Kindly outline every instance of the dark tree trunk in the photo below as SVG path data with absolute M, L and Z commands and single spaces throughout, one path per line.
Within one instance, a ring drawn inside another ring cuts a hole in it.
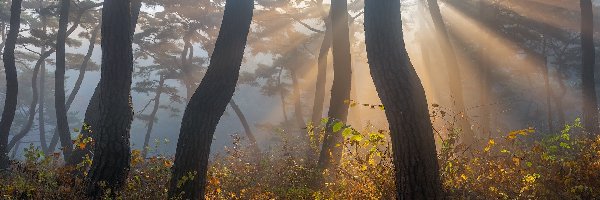
M 56 52 L 56 60 L 55 83 L 55 105 L 57 124 L 57 128 L 65 160 L 69 160 L 73 148 L 71 139 L 65 103 L 65 89 L 64 85 L 66 64 L 65 63 L 65 52 L 67 33 L 70 5 L 70 0 L 61 0 L 60 4 L 61 4 L 60 10 L 59 27 L 57 35 Z
M 146 158 L 149 148 L 150 137 L 152 132 L 153 127 L 155 122 L 156 116 L 160 107 L 160 100 L 163 90 L 165 79 L 166 78 L 162 75 L 161 74 L 159 81 L 158 86 L 156 90 L 156 94 L 153 100 L 154 100 L 154 104 L 153 109 L 149 117 L 149 120 L 147 126 L 147 131 L 145 136 L 143 148 L 142 153 L 142 158 Z
M 227 105 L 231 100 L 235 90 L 253 13 L 254 2 L 250 0 L 227 0 L 220 32 L 206 74 L 187 106 L 182 121 L 172 173 L 169 190 L 169 197 L 171 198 L 182 195 L 183 199 L 204 199 L 208 162 L 213 135 L 219 120 L 224 112 Z M 193 179 L 178 185 L 178 181 L 189 174 L 195 174 Z
M 542 39 L 542 53 L 540 56 L 541 60 L 542 59 L 541 63 L 543 64 L 543 73 L 544 83 L 546 95 L 546 107 L 547 117 L 548 129 L 550 133 L 553 133 L 554 131 L 553 117 L 552 100 L 553 92 L 552 87 L 550 83 L 550 67 L 548 64 L 548 58 L 546 54 L 546 48 L 547 43 L 546 39 Z
M 595 85 L 595 74 L 594 70 L 595 62 L 595 49 L 593 39 L 594 30 L 593 17 L 593 8 L 591 0 L 580 0 L 581 14 L 581 33 L 582 55 L 582 71 L 583 115 L 583 123 L 586 130 L 592 135 L 598 134 L 599 125 L 598 124 L 598 112 L 597 97 Z
M 458 116 L 457 122 L 462 132 L 461 138 L 464 144 L 471 144 L 475 139 L 474 132 L 473 132 L 466 112 L 462 86 L 462 81 L 461 74 L 455 51 L 451 43 L 437 0 L 427 0 L 431 16 L 435 26 L 435 31 L 438 33 L 440 45 L 445 59 L 447 63 L 447 67 L 450 91 L 454 105 L 455 111 L 459 113 Z
M 328 57 L 332 42 L 331 23 L 329 15 L 324 17 L 325 27 L 325 31 L 323 41 L 321 45 L 318 57 L 318 67 L 316 81 L 315 97 L 314 97 L 312 114 L 311 121 L 315 126 L 319 125 L 321 120 L 323 116 L 323 110 L 325 98 L 325 90 L 327 77 Z
M 258 146 L 257 141 L 247 120 L 244 114 L 240 108 L 234 100 L 232 99 L 229 104 L 236 114 L 236 115 L 239 119 L 243 127 L 252 147 L 255 152 L 256 153 L 260 153 L 260 149 Z
M 0 120 L 0 169 L 5 169 L 9 167 L 8 150 L 7 146 L 9 134 L 16 110 L 18 90 L 18 83 L 14 52 L 20 27 L 21 0 L 12 0 L 10 22 L 10 29 L 8 35 L 6 44 L 3 53 L 3 59 L 7 84 L 6 96 L 2 116 Z
M 385 111 L 389 124 L 395 169 L 396 186 L 398 199 L 443 199 L 438 167 L 435 143 L 424 89 L 410 61 L 404 45 L 400 9 L 400 0 L 365 0 L 365 31 L 368 59 L 372 77 L 381 101 L 385 107 Z
M 84 125 L 81 129 L 81 133 L 84 138 L 91 137 L 95 139 L 92 134 L 93 130 L 96 126 L 100 117 L 99 112 L 100 83 L 98 83 L 90 100 L 86 109 L 84 120 Z M 139 15 L 141 7 L 141 0 L 133 0 L 131 4 L 131 17 L 132 23 L 130 27 L 131 29 L 131 34 L 132 39 L 136 28 Z M 90 154 L 92 150 L 88 144 L 83 149 L 75 148 L 73 152 L 73 157 L 74 158 L 70 159 L 72 163 L 76 164 L 81 162 L 86 156 Z M 95 31 L 97 38 L 97 28 Z M 101 18 L 99 27 L 102 23 Z M 71 105 L 69 103 L 68 107 Z
M 87 177 L 87 196 L 98 197 L 104 193 L 103 188 L 98 184 L 101 182 L 105 183 L 113 194 L 121 190 L 125 183 L 130 167 L 130 131 L 133 114 L 130 95 L 131 91 L 133 64 L 133 56 L 132 49 L 130 1 L 126 0 L 105 0 L 102 9 L 102 21 L 101 36 L 102 52 L 101 77 L 99 87 L 99 119 L 94 131 L 95 138 L 93 161 Z
M 328 113 L 330 125 L 335 121 L 346 122 L 348 115 L 349 104 L 347 102 L 350 98 L 351 84 L 352 74 L 349 33 L 347 4 L 346 0 L 332 0 L 330 13 L 333 31 L 332 49 L 334 70 L 334 78 L 331 93 L 330 107 Z M 338 133 L 334 133 L 330 127 L 328 126 L 320 154 L 318 164 L 318 169 L 324 169 L 329 168 L 331 164 L 338 165 L 342 152 L 342 146 L 335 145 L 343 141 L 342 135 Z
M 46 67 L 44 62 L 41 67 L 41 72 L 40 81 L 39 88 L 40 86 L 39 98 L 39 102 L 38 125 L 39 134 L 40 141 L 40 145 L 43 152 L 47 155 L 49 154 L 47 141 L 46 141 L 45 118 L 45 96 L 46 74 L 47 74 Z M 46 33 L 47 29 L 47 19 L 45 14 L 40 16 L 42 22 L 43 32 Z M 42 45 L 40 52 L 46 52 L 46 45 Z M 41 1 L 40 2 L 39 9 L 43 9 L 43 5 Z
M 66 103 L 66 110 L 68 111 L 80 89 L 87 70 L 88 65 L 94 50 L 97 38 L 99 27 L 99 26 L 92 31 L 87 52 L 83 60 L 79 70 L 79 74 L 75 83 L 74 87 L 69 96 Z

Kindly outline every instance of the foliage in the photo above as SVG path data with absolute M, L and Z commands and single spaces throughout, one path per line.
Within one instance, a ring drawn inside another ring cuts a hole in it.
M 338 129 L 345 138 L 343 158 L 339 167 L 331 171 L 318 172 L 314 159 L 306 159 L 307 155 L 316 155 L 318 148 L 291 141 L 298 141 L 298 135 L 293 135 L 277 129 L 273 135 L 275 143 L 258 155 L 242 137 L 233 134 L 232 144 L 213 157 L 208 172 L 207 199 L 395 199 L 392 158 L 388 132 L 370 127 L 360 131 L 341 123 L 332 123 L 333 129 Z M 480 145 L 465 146 L 457 144 L 459 131 L 451 131 L 439 144 L 439 158 L 441 177 L 445 191 L 450 199 L 594 199 L 600 195 L 600 137 L 593 138 L 579 133 L 581 129 L 580 120 L 566 126 L 559 134 L 541 134 L 530 128 L 510 132 L 500 137 L 490 139 Z M 26 161 L 13 164 L 12 173 L 3 173 L 0 182 L 0 193 L 3 199 L 68 199 L 81 199 L 84 181 L 72 177 L 69 168 L 61 167 L 57 153 L 47 157 L 37 148 L 31 146 L 25 150 Z M 157 156 L 143 159 L 139 150 L 133 150 L 131 162 L 132 169 L 125 189 L 118 195 L 119 199 L 166 199 L 166 182 L 169 178 L 172 158 Z M 316 145 L 322 140 L 324 126 L 311 126 L 306 129 Z M 190 174 L 187 180 L 195 178 L 195 174 Z M 328 120 L 324 119 L 321 124 L 327 124 Z

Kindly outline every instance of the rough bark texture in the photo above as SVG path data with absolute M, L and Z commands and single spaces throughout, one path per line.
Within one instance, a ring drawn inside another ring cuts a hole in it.
M 592 134 L 598 134 L 599 125 L 598 124 L 598 112 L 597 97 L 595 85 L 595 74 L 594 70 L 595 62 L 595 49 L 593 39 L 593 30 L 594 26 L 593 21 L 593 9 L 591 0 L 580 0 L 581 14 L 581 33 L 582 55 L 582 78 L 583 122 L 585 129 Z
M 13 0 L 11 6 L 10 28 L 3 53 L 3 59 L 7 84 L 6 96 L 2 116 L 0 120 L 0 170 L 6 169 L 9 165 L 7 144 L 10 130 L 15 115 L 17 103 L 18 87 L 18 83 L 14 52 L 20 27 L 21 0 Z
M 323 41 L 321 45 L 318 57 L 318 66 L 316 81 L 315 97 L 314 97 L 312 114 L 311 121 L 314 125 L 319 125 L 322 117 L 323 117 L 323 110 L 325 98 L 325 93 L 326 81 L 327 77 L 328 57 L 331 46 L 332 34 L 330 16 L 324 17 L 325 27 L 325 31 Z
M 153 98 L 154 102 L 153 108 L 150 115 L 149 116 L 149 120 L 147 126 L 147 131 L 145 136 L 143 148 L 142 153 L 142 158 L 146 158 L 150 145 L 149 147 L 150 138 L 157 114 L 160 107 L 160 99 L 162 94 L 163 86 L 164 88 L 165 77 L 161 74 L 158 85 L 154 99 Z
M 65 160 L 70 158 L 72 150 L 72 145 L 65 103 L 65 89 L 64 85 L 66 65 L 65 60 L 65 52 L 70 5 L 70 0 L 62 0 L 60 9 L 59 28 L 57 33 L 56 54 L 55 88 L 55 105 L 57 124 L 57 128 Z
M 231 99 L 235 90 L 253 13 L 254 2 L 250 0 L 227 0 L 221 27 L 214 51 L 211 57 L 209 66 L 205 76 L 188 104 L 184 113 L 177 146 L 174 164 L 172 168 L 172 177 L 170 181 L 169 194 L 171 198 L 182 195 L 183 199 L 204 199 L 208 162 L 213 135 L 218 122 Z M 195 174 L 193 179 L 184 182 L 180 182 L 184 176 L 189 174 Z
M 350 47 L 347 4 L 347 0 L 331 0 L 331 10 L 330 14 L 332 23 L 333 31 L 332 50 L 334 70 L 334 78 L 331 93 L 330 107 L 328 112 L 329 122 L 337 121 L 346 122 L 348 115 L 349 104 L 347 102 L 350 98 L 352 73 Z M 342 146 L 336 147 L 336 144 L 341 143 L 343 139 L 341 134 L 333 132 L 331 128 L 328 128 L 325 136 L 319 157 L 318 166 L 321 169 L 329 168 L 331 164 L 337 165 L 341 158 Z
M 462 88 L 462 80 L 459 66 L 454 49 L 451 43 L 437 0 L 427 0 L 431 16 L 434 23 L 436 32 L 438 33 L 440 45 L 445 58 L 447 67 L 450 91 L 451 95 L 453 98 L 454 107 L 459 114 L 457 120 L 457 122 L 462 132 L 461 138 L 463 143 L 470 144 L 475 140 L 473 131 L 472 131 L 470 122 L 469 122 L 465 108 L 464 96 Z
M 369 65 L 371 70 L 371 74 L 380 98 L 385 107 L 385 111 L 390 127 L 398 199 L 443 199 L 439 175 L 434 137 L 428 110 L 428 106 L 423 87 L 410 61 L 404 45 L 400 9 L 400 0 L 365 0 L 365 21 L 366 41 Z
M 103 194 L 103 188 L 99 185 L 102 181 L 113 192 L 119 192 L 124 185 L 130 166 L 130 131 L 133 114 L 130 98 L 133 66 L 130 2 L 126 0 L 105 0 L 102 12 L 102 53 L 101 76 L 99 88 L 99 109 L 100 117 L 95 129 L 95 138 L 93 161 L 87 177 L 87 196 L 96 197 Z

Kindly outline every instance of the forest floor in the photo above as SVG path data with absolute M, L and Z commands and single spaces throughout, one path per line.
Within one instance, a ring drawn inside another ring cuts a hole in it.
M 438 140 L 440 176 L 444 189 L 450 199 L 600 199 L 600 137 L 591 137 L 581 134 L 581 126 L 578 119 L 556 134 L 542 134 L 531 128 L 513 131 L 493 139 L 482 141 L 477 145 L 464 146 L 458 143 L 457 131 L 448 131 L 447 137 Z M 311 137 L 311 148 L 291 142 L 299 138 L 285 137 L 267 151 L 256 154 L 242 137 L 232 135 L 232 145 L 225 148 L 224 152 L 213 156 L 208 173 L 207 199 L 395 199 L 393 171 L 388 135 L 384 130 L 344 131 L 345 149 L 340 165 L 334 169 L 319 173 L 315 166 L 315 160 L 306 160 L 307 155 L 316 153 L 318 129 L 308 128 Z M 13 163 L 10 173 L 2 173 L 0 181 L 0 199 L 81 199 L 84 183 L 83 179 L 73 178 L 56 155 L 46 156 L 32 145 L 25 150 L 26 160 Z M 156 156 L 143 159 L 139 150 L 133 150 L 130 174 L 124 189 L 118 196 L 122 199 L 166 199 L 167 184 L 165 180 L 169 180 L 172 157 Z M 89 159 L 77 166 L 85 168 L 91 163 Z

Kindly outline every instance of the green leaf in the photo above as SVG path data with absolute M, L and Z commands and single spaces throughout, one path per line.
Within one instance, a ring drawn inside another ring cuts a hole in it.
M 333 132 L 338 132 L 343 128 L 344 124 L 343 122 L 338 122 L 334 124 L 333 127 Z
M 350 140 L 352 141 L 361 142 L 363 140 L 363 136 L 361 135 L 355 135 L 351 137 Z
M 569 149 L 571 148 L 570 145 L 564 142 L 562 142 L 561 141 L 560 146 L 564 148 Z
M 342 133 L 343 137 L 346 138 L 350 138 L 348 137 L 352 136 L 353 131 L 352 128 L 345 128 Z
M 329 119 L 330 118 L 322 118 L 321 120 L 321 124 L 324 125 L 326 125 L 328 123 Z

